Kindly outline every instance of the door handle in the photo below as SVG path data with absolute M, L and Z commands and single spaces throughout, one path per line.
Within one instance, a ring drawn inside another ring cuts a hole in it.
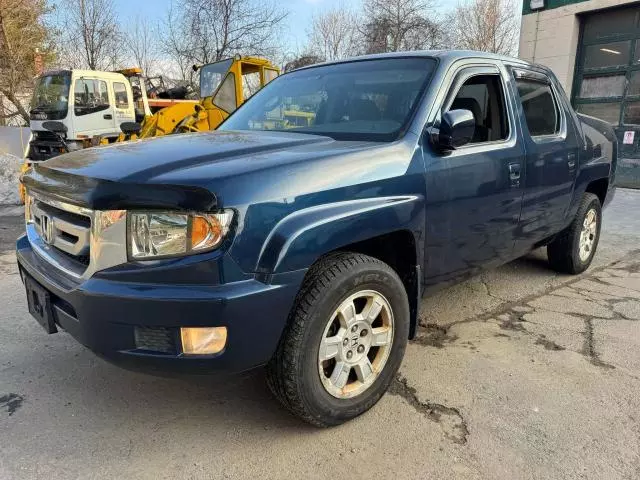
M 576 154 L 574 153 L 569 153 L 567 157 L 567 161 L 569 169 L 573 169 L 575 167 L 576 163 Z
M 518 163 L 512 163 L 508 165 L 510 182 L 511 182 L 511 186 L 516 187 L 520 186 L 521 170 L 521 165 Z
M 104 113 L 103 118 L 107 120 L 110 120 L 114 117 L 110 114 L 105 114 Z

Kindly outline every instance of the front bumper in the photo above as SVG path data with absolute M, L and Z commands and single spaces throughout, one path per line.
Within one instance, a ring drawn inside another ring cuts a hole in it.
M 157 374 L 176 373 L 203 374 L 221 371 L 228 372 L 240 372 L 266 363 L 274 353 L 305 272 L 299 271 L 259 279 L 253 276 L 227 283 L 214 283 L 225 276 L 215 268 L 222 268 L 224 254 L 214 258 L 204 255 L 201 262 L 192 257 L 183 261 L 175 261 L 165 268 L 113 268 L 96 274 L 89 279 L 77 281 L 56 270 L 33 250 L 27 238 L 23 236 L 17 242 L 17 259 L 21 271 L 29 275 L 50 293 L 54 322 L 91 350 L 110 361 L 129 369 L 150 371 Z M 178 327 L 199 327 L 226 326 L 228 331 L 226 348 L 221 352 L 210 356 L 194 356 L 181 354 Z M 175 340 L 175 350 L 160 352 L 148 347 L 140 348 L 140 332 L 163 332 Z M 211 273 L 209 282 L 203 282 L 207 272 Z M 191 271 L 193 282 L 189 281 Z

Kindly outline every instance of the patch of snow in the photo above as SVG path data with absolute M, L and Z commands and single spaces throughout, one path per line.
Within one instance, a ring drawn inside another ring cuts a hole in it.
M 14 155 L 6 153 L 0 153 L 0 205 L 14 205 L 20 203 L 18 187 L 20 170 L 22 163 L 22 159 Z

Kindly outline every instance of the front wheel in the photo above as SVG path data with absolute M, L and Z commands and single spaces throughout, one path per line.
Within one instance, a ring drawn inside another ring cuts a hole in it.
M 408 337 L 409 325 L 409 305 L 404 285 L 394 270 L 380 260 L 357 253 L 338 253 L 326 257 L 311 268 L 297 298 L 279 346 L 267 369 L 268 385 L 282 404 L 297 416 L 314 425 L 326 427 L 340 424 L 363 413 L 374 405 L 386 391 L 401 363 Z
M 547 246 L 548 257 L 551 267 L 562 273 L 577 274 L 581 273 L 589 267 L 595 255 L 599 240 L 602 216 L 601 204 L 598 197 L 591 193 L 584 193 L 574 220 L 554 241 Z

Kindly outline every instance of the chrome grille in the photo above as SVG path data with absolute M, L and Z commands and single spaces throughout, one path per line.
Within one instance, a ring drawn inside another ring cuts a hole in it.
M 26 233 L 35 252 L 50 264 L 67 274 L 78 279 L 89 278 L 97 271 L 127 262 L 126 245 L 126 211 L 122 210 L 97 211 L 49 198 L 38 193 L 28 191 L 25 204 Z
M 62 209 L 56 206 L 50 205 L 40 200 L 34 200 L 31 206 L 31 214 L 36 230 L 44 242 L 73 257 L 88 257 L 90 249 L 91 218 L 81 214 Z

